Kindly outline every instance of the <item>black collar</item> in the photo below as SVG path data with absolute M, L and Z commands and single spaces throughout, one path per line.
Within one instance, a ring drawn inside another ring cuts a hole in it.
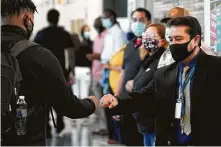
M 26 35 L 27 37 L 27 35 L 26 31 L 20 27 L 12 25 L 3 25 L 2 24 L 1 29 L 2 34 L 15 35 L 19 37 L 21 39 L 19 40 L 27 39 Z

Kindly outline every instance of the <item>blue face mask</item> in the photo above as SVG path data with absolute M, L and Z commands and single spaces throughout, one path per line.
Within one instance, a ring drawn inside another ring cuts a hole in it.
M 83 35 L 85 39 L 89 39 L 90 37 L 90 32 L 84 32 Z
M 104 18 L 103 17 L 102 22 L 103 27 L 108 29 L 109 28 L 112 26 L 112 23 L 110 18 Z
M 143 32 L 145 31 L 146 25 L 140 22 L 134 22 L 133 24 L 132 22 L 131 29 L 135 36 L 140 37 L 141 37 Z

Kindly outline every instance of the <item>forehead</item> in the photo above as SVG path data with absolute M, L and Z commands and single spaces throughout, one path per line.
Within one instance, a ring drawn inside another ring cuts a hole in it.
M 133 13 L 132 18 L 146 18 L 145 14 L 146 13 L 137 11 Z
M 104 11 L 103 13 L 103 17 L 110 17 L 111 15 L 112 14 L 108 11 Z
M 183 25 L 181 26 L 171 26 L 169 30 L 169 35 L 172 36 L 181 36 L 190 35 L 187 33 L 188 27 Z
M 85 26 L 84 29 L 85 30 L 89 30 L 90 29 L 89 26 Z
M 149 35 L 156 34 L 158 33 L 158 31 L 156 27 L 151 27 L 153 26 L 149 27 L 148 27 L 145 32 L 145 33 Z

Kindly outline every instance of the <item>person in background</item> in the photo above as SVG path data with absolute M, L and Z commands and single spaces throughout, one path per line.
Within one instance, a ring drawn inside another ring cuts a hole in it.
M 87 117 L 96 111 L 99 101 L 93 96 L 91 96 L 86 99 L 80 100 L 75 96 L 68 86 L 61 65 L 52 52 L 40 45 L 35 45 L 23 51 L 17 58 L 22 76 L 22 81 L 20 82 L 19 93 L 24 96 L 28 106 L 27 111 L 26 134 L 20 136 L 16 134 L 16 129 L 13 124 L 10 130 L 2 134 L 1 135 L 1 146 L 46 146 L 46 135 L 47 107 L 52 106 L 56 112 L 62 116 L 65 116 L 73 119 Z M 24 43 L 30 43 L 29 39 L 34 27 L 34 15 L 37 10 L 35 5 L 32 0 L 1 0 L 1 46 L 1 53 L 8 52 L 17 43 L 21 41 Z M 14 112 L 16 108 L 16 102 L 14 99 L 11 104 L 12 106 L 12 112 Z M 17 48 L 18 52 L 22 48 Z M 1 91 L 5 88 L 3 85 Z M 61 42 L 64 38 L 60 38 Z
M 80 45 L 79 50 L 76 51 L 76 66 L 81 67 L 86 67 L 91 68 L 92 63 L 93 62 L 89 60 L 86 56 L 87 54 L 91 54 L 93 52 L 92 49 L 93 43 L 90 39 L 91 35 L 89 26 L 87 25 L 83 25 L 81 29 L 81 33 L 82 41 Z
M 161 20 L 161 22 L 166 24 L 166 26 L 168 22 L 173 18 L 186 16 L 190 16 L 190 15 L 189 11 L 184 8 L 180 7 L 175 7 L 171 9 L 170 9 L 167 14 L 166 17 Z M 161 58 L 159 62 L 158 68 L 171 64 L 175 62 L 173 58 L 169 49 L 169 47 L 164 53 Z M 217 53 L 207 45 L 206 44 L 202 42 L 201 44 L 201 48 L 206 54 L 210 55 L 217 56 Z M 167 26 L 166 32 L 166 36 L 170 33 L 170 30 Z M 165 37 L 167 38 L 168 38 L 168 37 Z
M 56 9 L 52 9 L 48 11 L 47 18 L 49 25 L 49 26 L 38 32 L 34 40 L 34 42 L 35 42 L 50 50 L 57 58 L 60 63 L 67 82 L 71 82 L 69 80 L 70 77 L 73 82 L 74 80 L 74 74 L 73 76 L 74 71 L 74 67 L 69 67 L 71 66 L 66 67 L 66 65 L 67 65 L 65 61 L 67 57 L 65 57 L 65 52 L 68 52 L 68 48 L 69 50 L 71 48 L 73 51 L 75 46 L 70 35 L 67 31 L 65 31 L 63 27 L 58 26 L 60 14 L 59 13 Z M 57 125 L 56 132 L 59 133 L 63 130 L 64 126 L 63 117 L 58 114 L 57 114 Z M 51 138 L 51 129 L 49 124 L 48 122 L 47 133 L 47 137 Z M 72 84 L 74 83 L 70 83 L 70 85 Z
M 121 94 L 125 94 L 128 92 L 126 88 L 127 83 L 130 83 L 130 80 L 133 80 L 138 72 L 144 60 L 140 58 L 140 50 L 142 43 L 142 34 L 145 30 L 148 25 L 151 24 L 151 15 L 149 11 L 143 8 L 138 8 L 132 12 L 131 15 L 131 30 L 136 37 L 127 44 L 124 54 L 124 57 L 122 69 L 117 89 L 115 94 L 117 95 Z M 138 132 L 136 122 L 132 114 L 127 114 L 125 115 L 120 117 L 122 123 L 122 128 L 123 140 L 126 145 L 134 145 L 136 146 L 143 145 L 143 136 Z
M 220 138 L 221 134 L 221 120 L 216 113 L 221 111 L 220 106 L 221 101 L 220 97 L 221 69 L 221 57 L 208 55 L 200 49 L 201 43 L 201 35 L 202 31 L 199 22 L 195 17 L 189 16 L 173 18 L 168 25 L 171 30 L 169 37 L 170 43 L 170 50 L 175 62 L 170 65 L 160 68 L 156 72 L 152 81 L 140 91 L 135 91 L 128 95 L 126 100 L 123 96 L 118 96 L 118 98 L 114 98 L 113 96 L 109 95 L 104 96 L 101 100 L 102 106 L 109 107 L 114 115 L 119 114 L 115 112 L 127 113 L 144 109 L 147 113 L 152 112 L 148 109 L 151 105 L 155 105 L 155 113 L 154 111 L 156 128 L 156 146 L 164 146 L 168 145 L 173 146 L 220 146 L 221 142 Z
M 90 29 L 88 25 L 83 25 L 80 32 L 81 32 L 81 36 L 82 40 L 79 47 L 75 52 L 75 65 L 76 65 L 75 69 L 76 79 L 76 83 L 74 86 L 74 91 L 77 91 L 78 96 L 81 97 L 87 97 L 87 96 L 92 94 L 91 89 L 91 71 L 92 61 L 87 58 L 87 54 L 91 54 L 92 53 L 93 43 L 90 38 L 91 36 L 91 34 Z
M 164 25 L 160 24 L 150 24 L 147 28 L 145 32 L 142 37 L 142 42 L 143 46 L 140 56 L 145 59 L 144 60 L 142 65 L 138 73 L 133 80 L 130 85 L 127 85 L 127 91 L 132 92 L 132 90 L 134 91 L 138 91 L 145 87 L 153 78 L 154 72 L 156 71 L 159 60 L 161 56 L 169 44 L 166 40 L 165 37 L 165 29 Z M 143 135 L 144 139 L 144 146 L 154 146 L 155 142 L 155 130 L 154 115 L 151 114 L 153 113 L 148 113 L 144 111 L 142 111 L 133 114 L 135 119 L 137 123 L 138 131 Z M 154 111 L 154 106 L 151 106 L 153 107 L 148 109 L 151 109 Z
M 124 45 L 118 52 L 113 55 L 110 61 L 110 64 L 105 65 L 104 67 L 105 69 L 109 69 L 110 71 L 109 81 L 111 90 L 114 93 L 112 94 L 116 94 L 116 92 L 120 75 L 122 68 L 123 62 L 124 52 L 126 48 L 126 45 Z
M 107 64 L 103 67 L 106 69 L 110 70 L 109 81 L 110 88 L 111 94 L 116 94 L 116 90 L 118 86 L 118 82 L 120 77 L 121 69 L 122 71 L 123 60 L 124 52 L 126 48 L 126 45 L 124 45 L 118 52 L 113 55 L 110 61 L 110 64 Z M 121 130 L 122 124 L 120 121 L 120 117 L 119 115 L 117 116 L 113 116 L 113 122 L 115 125 L 114 131 L 115 137 L 119 143 L 123 144 L 122 138 L 122 134 L 123 135 Z
M 119 23 L 117 21 L 117 15 L 114 11 L 110 9 L 105 9 L 103 13 L 102 22 L 103 27 L 107 29 L 107 33 L 104 40 L 104 47 L 103 51 L 101 55 L 101 60 L 103 64 L 108 64 L 113 54 L 120 50 L 122 46 L 126 43 L 126 38 L 124 34 L 124 33 L 120 27 Z
M 106 34 L 106 30 L 105 29 L 102 25 L 101 21 L 101 17 L 99 17 L 95 19 L 94 26 L 98 34 L 93 43 L 93 53 L 89 54 L 86 55 L 88 60 L 92 61 L 92 85 L 91 90 L 92 88 L 92 92 L 99 100 L 101 96 L 102 98 L 103 93 L 103 89 L 99 81 L 100 81 L 102 77 L 102 73 L 103 65 L 100 60 L 101 55 L 104 45 L 104 38 Z M 105 135 L 107 134 L 106 123 L 106 118 L 105 114 L 104 109 L 100 108 L 102 109 L 97 109 L 97 111 L 96 112 L 99 123 L 99 129 L 92 132 L 94 134 Z
M 120 27 L 120 25 L 117 21 L 117 15 L 113 10 L 109 9 L 105 9 L 103 13 L 102 19 L 102 23 L 103 27 L 107 29 L 107 33 L 104 39 L 104 48 L 101 55 L 101 61 L 103 64 L 108 66 L 109 63 L 112 56 L 121 49 L 121 48 L 126 42 L 126 38 L 124 33 Z M 112 117 L 105 109 L 107 122 L 108 128 L 108 134 L 109 138 L 108 143 L 110 144 L 114 144 L 119 143 L 115 140 L 117 140 L 116 135 L 114 135 L 115 126 L 113 123 Z M 102 85 L 104 94 L 109 93 L 110 93 L 109 80 L 109 69 L 104 69 L 102 75 L 102 79 L 100 82 Z

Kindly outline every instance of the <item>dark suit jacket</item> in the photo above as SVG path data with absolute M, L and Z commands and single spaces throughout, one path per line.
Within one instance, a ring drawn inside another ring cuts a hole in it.
M 193 82 L 193 86 L 191 94 L 191 117 L 192 139 L 193 137 L 192 145 L 203 145 L 207 146 L 214 145 L 221 145 L 221 100 L 221 58 L 207 55 L 203 52 L 200 52 L 197 61 L 196 69 L 194 75 Z M 155 105 L 156 127 L 156 145 L 168 145 L 168 140 L 171 145 L 178 145 L 177 138 L 177 121 L 174 116 L 175 116 L 175 105 L 178 93 L 177 83 L 178 71 L 178 65 L 179 64 L 175 63 L 168 66 L 163 67 L 156 71 L 155 76 L 152 82 L 143 89 L 137 92 L 133 92 L 129 97 L 129 99 L 125 99 L 124 96 L 119 96 L 119 105 L 110 111 L 115 114 L 118 113 L 129 113 L 143 109 L 147 111 L 150 105 Z

